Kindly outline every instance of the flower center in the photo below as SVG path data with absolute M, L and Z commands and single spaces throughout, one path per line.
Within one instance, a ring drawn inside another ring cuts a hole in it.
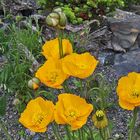
M 77 116 L 77 111 L 74 109 L 69 109 L 69 110 L 65 112 L 66 117 L 69 122 L 71 122 L 75 120 L 76 120 Z
M 82 64 L 81 65 L 80 63 L 79 68 L 84 69 L 86 68 L 86 65 Z
M 41 124 L 44 118 L 45 114 L 43 113 L 37 113 L 39 114 L 35 114 L 33 117 L 33 121 L 35 124 L 35 126 L 37 126 Z
M 76 113 L 72 111 L 73 112 L 70 112 L 69 116 L 72 117 L 73 117 L 77 114 Z
M 96 114 L 96 117 L 98 121 L 102 121 L 104 118 L 104 112 L 101 110 L 97 110 L 95 114 Z
M 130 95 L 135 98 L 139 98 L 140 97 L 140 93 L 136 92 L 134 92 Z
M 49 79 L 51 83 L 55 83 L 56 81 L 57 76 L 58 78 L 58 74 L 55 72 L 51 72 L 50 74 L 50 78 Z

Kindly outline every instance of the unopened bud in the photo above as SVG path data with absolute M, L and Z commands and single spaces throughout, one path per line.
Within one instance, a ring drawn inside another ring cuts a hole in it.
M 65 28 L 67 21 L 66 15 L 62 12 L 58 15 L 60 16 L 59 24 L 60 28 Z
M 20 102 L 21 101 L 17 98 L 16 97 L 13 101 L 13 105 L 18 105 Z
M 60 8 L 56 8 L 52 11 L 59 13 L 63 12 L 62 11 L 62 9 Z
M 19 15 L 17 15 L 16 18 L 16 22 L 17 22 L 21 21 L 23 17 Z
M 52 13 L 48 15 L 46 19 L 46 23 L 50 26 L 54 27 L 58 25 L 59 23 L 59 15 L 56 13 Z
M 61 8 L 57 8 L 53 10 L 53 12 L 48 15 L 46 19 L 46 23 L 50 26 L 62 29 L 64 29 L 66 25 L 67 21 L 66 15 L 64 14 Z
M 28 87 L 35 90 L 38 89 L 40 82 L 41 81 L 37 78 L 36 77 L 32 78 L 32 79 L 28 81 Z

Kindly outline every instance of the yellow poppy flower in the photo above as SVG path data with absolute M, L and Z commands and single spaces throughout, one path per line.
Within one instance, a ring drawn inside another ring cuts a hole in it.
M 50 101 L 45 101 L 43 98 L 39 97 L 35 99 L 30 101 L 27 105 L 27 106 L 23 113 L 21 113 L 21 115 L 19 119 L 19 122 L 27 128 L 34 132 L 45 132 L 47 129 L 47 125 L 54 120 L 54 104 Z
M 101 110 L 97 110 L 95 114 L 93 115 L 92 119 L 94 123 L 94 126 L 99 129 L 106 127 L 108 124 L 108 120 L 105 113 L 103 113 L 105 112 Z
M 37 71 L 35 75 L 42 83 L 49 87 L 60 89 L 62 88 L 61 84 L 67 79 L 68 75 L 63 72 L 61 68 L 61 60 L 52 58 L 51 58 L 45 62 L 43 66 L 40 67 Z
M 45 41 L 47 42 L 43 45 L 42 49 L 43 49 L 42 55 L 43 54 L 47 60 L 48 58 L 53 57 L 59 59 L 60 58 L 59 49 L 59 43 L 58 38 L 48 41 Z M 72 53 L 73 51 L 72 46 L 69 40 L 65 39 L 62 39 L 63 53 L 64 57 L 65 56 Z
M 80 54 L 72 53 L 74 54 L 71 54 L 63 58 L 62 64 L 62 68 L 65 73 L 71 76 L 77 77 L 83 79 L 89 77 L 94 71 L 98 63 L 98 61 L 93 57 L 95 56 L 91 56 L 90 53 L 86 53 Z
M 126 76 L 123 77 L 119 79 L 117 89 L 117 93 L 119 97 L 119 105 L 123 108 L 129 110 L 133 110 L 135 107 L 140 106 L 140 73 L 132 72 L 130 73 Z
M 65 93 L 58 95 L 58 102 L 56 103 L 54 117 L 55 115 L 55 120 L 57 124 L 68 124 L 70 125 L 72 130 L 76 130 L 82 127 L 87 121 L 88 116 L 89 116 L 93 109 L 93 107 L 92 105 L 87 103 L 86 100 L 78 96 L 71 94 Z

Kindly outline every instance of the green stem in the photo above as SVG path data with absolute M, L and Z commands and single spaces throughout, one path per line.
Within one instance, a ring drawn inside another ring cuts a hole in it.
M 133 140 L 133 136 L 135 124 L 137 119 L 138 109 L 139 108 L 135 108 L 133 111 L 133 117 L 131 121 L 129 132 L 129 140 Z
M 92 128 L 89 127 L 89 129 L 92 140 L 94 140 L 93 131 L 92 133 Z
M 85 138 L 84 132 L 83 128 L 81 128 L 82 140 L 86 139 Z
M 81 140 L 81 133 L 79 128 L 78 131 L 78 140 Z
M 106 129 L 107 133 L 107 137 L 110 138 L 111 134 L 110 136 L 110 131 L 108 127 Z
M 12 139 L 7 130 L 3 122 L 1 120 L 0 125 L 1 131 L 2 129 L 4 133 L 7 138 L 7 140 L 12 140 Z
M 107 129 L 103 128 L 102 130 L 104 135 L 104 139 L 107 140 L 108 140 L 108 138 Z
M 83 80 L 79 79 L 80 87 L 80 93 L 81 91 L 80 96 L 82 97 L 86 99 L 87 99 L 87 94 L 88 90 L 87 92 L 87 87 L 88 86 L 84 85 Z
M 60 58 L 63 58 L 63 50 L 62 37 L 62 32 L 59 28 L 58 30 L 58 35 L 59 47 L 59 52 Z
M 71 136 L 68 126 L 66 125 L 65 127 L 67 135 L 69 140 L 71 140 L 72 137 Z
M 71 93 L 71 91 L 68 85 L 67 80 L 63 83 L 64 92 L 65 91 L 67 93 Z
M 72 139 L 75 140 L 75 133 L 76 132 L 72 131 Z
M 102 140 L 105 140 L 104 135 L 102 129 L 99 129 L 100 134 L 102 138 Z
M 54 135 L 56 136 L 57 140 L 62 140 L 57 128 L 55 124 L 53 123 L 52 122 L 52 127 Z
M 27 92 L 29 97 L 31 98 L 29 99 L 33 99 L 33 97 L 30 92 Z
M 48 133 L 46 135 L 46 140 L 49 140 Z

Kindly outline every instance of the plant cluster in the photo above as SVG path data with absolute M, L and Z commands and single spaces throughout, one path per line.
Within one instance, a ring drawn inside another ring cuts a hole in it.
M 107 13 L 112 11 L 116 8 L 123 7 L 124 5 L 124 1 L 122 0 L 113 0 L 115 1 L 109 0 L 95 0 L 97 1 L 91 0 L 72 0 L 70 1 L 58 0 L 53 3 L 47 0 L 38 0 L 38 4 L 43 7 L 46 8 L 48 8 L 48 4 L 50 7 L 50 3 L 52 8 L 53 8 L 57 6 L 61 7 L 66 15 L 70 23 L 75 24 L 80 24 L 84 22 L 82 21 L 93 19 L 99 15 L 105 15 Z
M 51 88 L 51 93 L 56 97 L 54 100 L 44 99 L 39 95 L 32 99 L 30 101 L 21 115 L 19 121 L 23 125 L 30 130 L 36 132 L 47 132 L 47 126 L 51 123 L 55 137 L 59 140 L 72 140 L 77 139 L 84 140 L 93 139 L 106 140 L 111 138 L 111 129 L 109 120 L 107 116 L 107 109 L 109 105 L 107 101 L 108 97 L 107 93 L 109 92 L 107 85 L 105 87 L 102 76 L 99 73 L 99 79 L 97 85 L 92 85 L 94 80 L 93 79 L 92 74 L 95 70 L 99 62 L 91 55 L 87 52 L 80 54 L 73 52 L 72 46 L 69 40 L 63 38 L 63 34 L 62 33 L 65 26 L 61 27 L 61 16 L 60 16 L 58 24 L 53 24 L 53 21 L 51 25 L 59 31 L 58 38 L 48 41 L 43 45 L 42 49 L 42 53 L 46 59 L 43 65 L 39 67 L 35 74 L 35 79 L 30 82 L 32 89 L 37 90 L 42 90 L 41 85 L 46 87 L 46 86 Z M 139 84 L 140 80 L 140 73 L 133 72 L 119 79 L 117 87 L 117 94 L 119 97 L 119 104 L 123 109 L 132 110 L 133 112 L 132 120 L 130 124 L 129 129 L 128 139 L 133 140 L 133 138 L 137 139 L 139 133 L 135 133 L 134 129 L 138 114 L 139 110 L 140 100 L 140 88 Z M 80 92 L 73 92 L 71 87 L 68 83 L 70 77 L 76 78 L 80 83 L 79 87 L 81 88 Z M 65 133 L 63 139 L 58 129 L 60 124 L 62 125 L 66 134 Z M 64 14 L 60 8 L 54 10 L 59 15 Z M 56 18 L 49 15 L 47 19 L 48 24 L 50 20 L 54 21 Z M 87 125 L 88 120 L 92 120 L 93 124 Z M 54 95 L 56 89 L 59 95 Z
M 5 95 L 7 96 L 14 93 L 15 94 L 15 98 L 19 98 L 20 99 L 20 103 L 17 107 L 20 113 L 24 109 L 26 102 L 28 102 L 31 98 L 30 94 L 33 91 L 29 89 L 27 83 L 25 82 L 31 78 L 31 72 L 30 70 L 33 62 L 32 58 L 31 60 L 27 51 L 28 50 L 33 53 L 35 58 L 38 59 L 39 55 L 40 46 L 40 42 L 38 41 L 40 37 L 38 33 L 34 33 L 30 28 L 26 29 L 17 28 L 15 24 L 14 24 L 8 28 L 7 31 L 5 31 L 1 29 L 0 32 L 0 54 L 4 56 L 4 61 L 1 65 L 0 74 L 0 84 L 1 88 L 5 91 Z M 21 83 L 20 81 L 22 81 L 22 85 Z M 25 92 L 26 89 L 26 94 Z

